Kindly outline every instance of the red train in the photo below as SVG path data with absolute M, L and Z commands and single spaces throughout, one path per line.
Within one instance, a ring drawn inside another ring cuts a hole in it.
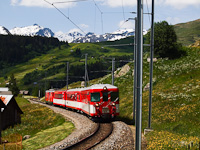
M 62 106 L 67 108 L 71 108 L 80 112 L 82 112 L 90 116 L 90 117 L 107 118 L 113 118 L 118 115 L 119 115 L 119 91 L 117 87 L 109 84 L 96 84 L 89 87 L 73 89 L 68 90 L 64 91 L 47 90 L 46 92 L 45 99 L 46 103 Z

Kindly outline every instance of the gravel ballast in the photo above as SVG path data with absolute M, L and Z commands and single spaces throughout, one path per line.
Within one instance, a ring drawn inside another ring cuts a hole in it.
M 45 106 L 53 110 L 54 112 L 59 113 L 64 116 L 67 120 L 71 121 L 75 126 L 75 131 L 73 132 L 67 137 L 63 140 L 47 147 L 40 149 L 43 150 L 55 150 L 64 149 L 73 144 L 91 135 L 98 128 L 98 124 L 90 120 L 90 119 L 83 115 L 72 111 L 69 111 L 65 109 L 44 104 L 36 102 L 31 101 L 31 102 L 40 104 Z M 103 149 L 104 150 L 125 149 L 129 150 L 134 149 L 134 143 L 133 134 L 129 126 L 127 125 L 123 122 L 119 121 L 115 121 L 114 123 L 113 121 L 113 131 L 111 135 L 106 139 L 102 142 L 93 148 L 95 150 L 99 150 Z

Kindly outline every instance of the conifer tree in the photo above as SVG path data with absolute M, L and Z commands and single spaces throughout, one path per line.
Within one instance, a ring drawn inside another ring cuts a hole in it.
M 9 81 L 9 86 L 8 84 L 9 91 L 11 91 L 14 96 L 17 96 L 19 93 L 19 89 L 16 82 L 16 77 L 15 79 L 14 74 L 11 74 Z

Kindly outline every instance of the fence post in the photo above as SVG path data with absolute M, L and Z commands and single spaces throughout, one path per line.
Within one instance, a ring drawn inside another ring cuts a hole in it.
M 193 142 L 191 142 L 190 145 L 191 149 L 193 146 Z
M 188 144 L 188 149 L 190 149 L 190 144 Z

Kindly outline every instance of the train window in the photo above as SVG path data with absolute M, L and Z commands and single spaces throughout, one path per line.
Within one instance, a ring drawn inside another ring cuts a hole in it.
M 100 93 L 91 93 L 91 102 L 99 102 L 100 100 Z
M 117 101 L 119 98 L 119 92 L 111 92 L 111 101 Z
M 108 101 L 108 93 L 107 92 L 103 92 L 103 101 Z
M 64 98 L 63 97 L 63 95 L 61 94 L 55 94 L 55 98 L 60 99 Z

